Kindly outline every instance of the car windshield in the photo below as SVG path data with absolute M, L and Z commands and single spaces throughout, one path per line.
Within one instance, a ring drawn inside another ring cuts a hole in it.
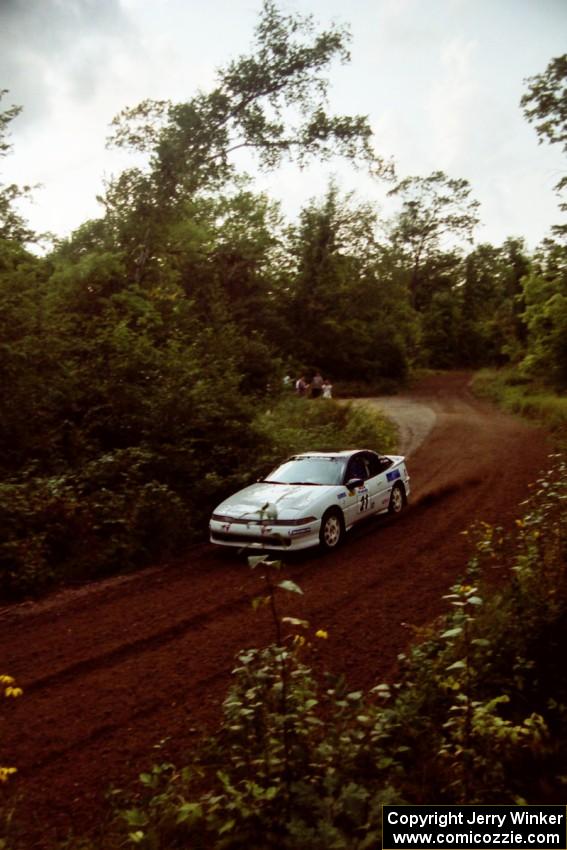
M 270 473 L 265 480 L 274 483 L 299 484 L 330 485 L 338 485 L 342 483 L 345 464 L 345 458 L 327 457 L 295 457 L 285 462 Z

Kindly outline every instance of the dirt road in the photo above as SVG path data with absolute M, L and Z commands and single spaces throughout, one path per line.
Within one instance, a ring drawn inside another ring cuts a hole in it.
M 260 579 L 231 552 L 218 552 L 206 543 L 191 550 L 183 560 L 135 575 L 57 594 L 40 604 L 26 604 L 0 612 L 0 649 L 3 669 L 16 676 L 26 695 L 12 704 L 3 722 L 0 762 L 19 766 L 11 791 L 19 796 L 32 840 L 41 845 L 40 837 L 95 827 L 105 809 L 104 795 L 110 784 L 125 786 L 144 768 L 170 757 L 180 762 L 202 727 L 216 722 L 237 650 L 270 642 L 274 631 L 266 613 L 253 613 L 250 602 L 261 590 Z M 313 552 L 297 555 L 286 564 L 285 574 L 300 584 L 305 596 L 288 595 L 289 611 L 330 632 L 329 640 L 318 645 L 318 662 L 335 671 L 343 671 L 353 687 L 367 687 L 386 678 L 417 627 L 443 611 L 442 595 L 463 570 L 468 554 L 466 537 L 460 534 L 474 519 L 506 524 L 518 515 L 518 505 L 545 463 L 548 447 L 543 433 L 473 398 L 467 388 L 467 375 L 454 374 L 430 377 L 406 396 L 367 402 L 387 408 L 399 424 L 403 451 L 408 453 L 413 489 L 411 507 L 397 520 L 378 518 L 353 531 L 342 550 L 323 556 Z

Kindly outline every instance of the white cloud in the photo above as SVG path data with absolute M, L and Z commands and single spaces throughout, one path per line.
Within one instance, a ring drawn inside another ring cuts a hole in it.
M 474 65 L 476 46 L 474 41 L 464 41 L 460 38 L 454 38 L 442 46 L 438 71 L 429 93 L 425 99 L 425 109 L 428 117 L 429 155 L 436 162 L 443 163 L 443 170 L 452 171 L 462 160 L 464 151 L 470 138 L 470 125 L 480 117 L 473 111 L 478 99 L 478 87 L 474 79 Z

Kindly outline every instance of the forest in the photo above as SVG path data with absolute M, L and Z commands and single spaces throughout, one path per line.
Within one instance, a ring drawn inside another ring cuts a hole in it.
M 310 19 L 285 15 L 269 0 L 265 1 L 250 52 L 219 69 L 216 86 L 184 103 L 147 101 L 122 111 L 113 121 L 111 144 L 131 152 L 133 165 L 104 186 L 101 217 L 85 222 L 68 238 L 51 240 L 48 251 L 37 251 L 46 235 L 34 233 L 18 211 L 18 201 L 31 192 L 30 187 L 0 184 L 0 380 L 4 392 L 0 414 L 0 596 L 10 599 L 40 592 L 62 581 L 85 580 L 156 561 L 205 536 L 208 511 L 221 496 L 273 460 L 279 436 L 259 424 L 259 415 L 283 396 L 283 377 L 323 369 L 340 394 L 394 391 L 420 369 L 512 367 L 517 383 L 537 382 L 560 394 L 567 388 L 567 228 L 560 223 L 533 252 L 515 235 L 498 245 L 473 242 L 481 214 L 470 183 L 439 170 L 424 176 L 400 176 L 374 152 L 370 127 L 363 116 L 330 115 L 326 100 L 330 62 L 348 59 L 348 31 L 336 26 L 318 30 Z M 235 153 L 250 150 L 262 169 L 342 155 L 389 184 L 400 210 L 390 221 L 330 180 L 325 196 L 307 202 L 296 221 L 287 221 L 275 201 L 255 190 L 253 179 L 237 169 Z M 567 56 L 561 56 L 528 81 L 520 107 L 542 142 L 566 147 Z M 10 155 L 10 125 L 20 110 L 4 91 L 0 123 L 0 155 Z

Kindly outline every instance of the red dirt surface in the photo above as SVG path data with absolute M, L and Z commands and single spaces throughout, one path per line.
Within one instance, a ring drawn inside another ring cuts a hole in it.
M 273 641 L 273 627 L 266 612 L 254 613 L 250 601 L 262 591 L 261 580 L 234 551 L 219 551 L 205 543 L 190 550 L 182 560 L 133 575 L 61 592 L 39 603 L 27 603 L 0 611 L 0 650 L 3 670 L 15 676 L 25 695 L 4 708 L 0 762 L 17 765 L 19 772 L 2 794 L 17 797 L 17 818 L 24 824 L 30 847 L 40 847 L 72 830 L 80 834 L 100 827 L 108 808 L 104 797 L 110 786 L 126 787 L 151 763 L 171 759 L 180 764 L 203 728 L 215 728 L 237 651 Z M 408 450 L 413 492 L 410 506 L 399 519 L 377 518 L 352 531 L 342 549 L 327 556 L 308 551 L 286 560 L 285 576 L 299 583 L 305 595 L 283 594 L 288 611 L 329 632 L 329 640 L 317 642 L 317 662 L 335 672 L 343 672 L 352 688 L 367 688 L 393 674 L 398 653 L 406 648 L 416 630 L 446 609 L 441 597 L 463 572 L 469 552 L 467 537 L 461 534 L 475 519 L 506 525 L 519 515 L 519 504 L 545 464 L 549 448 L 544 433 L 472 397 L 465 374 L 430 376 L 408 394 L 393 400 L 393 414 L 401 424 L 402 451 Z

